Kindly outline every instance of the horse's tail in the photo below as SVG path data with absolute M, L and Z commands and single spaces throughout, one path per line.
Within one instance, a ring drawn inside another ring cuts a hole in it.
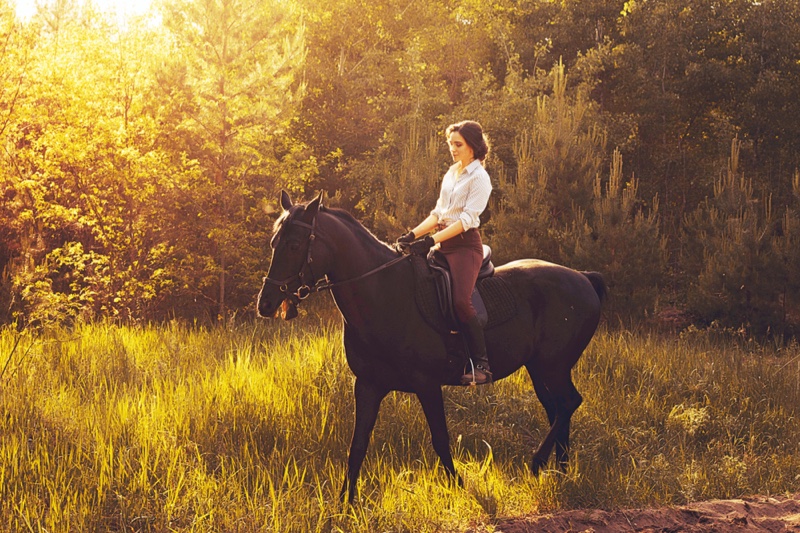
M 602 303 L 606 298 L 608 294 L 608 288 L 604 279 L 601 273 L 597 272 L 586 272 L 582 272 L 582 274 L 588 278 L 601 302 Z

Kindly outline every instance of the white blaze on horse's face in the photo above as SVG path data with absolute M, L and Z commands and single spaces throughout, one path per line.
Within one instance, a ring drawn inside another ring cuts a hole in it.
M 448 140 L 448 144 L 453 161 L 456 162 L 460 161 L 462 163 L 462 167 L 465 167 L 474 160 L 474 151 L 472 148 L 458 131 L 454 131 L 449 134 Z

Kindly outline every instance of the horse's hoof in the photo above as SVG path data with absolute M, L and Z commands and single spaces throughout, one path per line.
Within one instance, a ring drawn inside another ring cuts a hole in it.
M 542 471 L 544 466 L 543 462 L 538 460 L 534 460 L 531 464 L 531 471 L 534 476 L 534 477 L 538 477 Z

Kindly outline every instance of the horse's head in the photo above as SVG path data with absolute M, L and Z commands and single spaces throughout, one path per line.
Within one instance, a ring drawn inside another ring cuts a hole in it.
M 293 204 L 288 194 L 283 190 L 280 201 L 284 214 L 276 221 L 274 234 L 270 242 L 272 250 L 272 258 L 269 271 L 258 297 L 257 308 L 259 315 L 263 317 L 274 317 L 281 307 L 281 316 L 287 320 L 297 316 L 296 307 L 297 303 L 308 295 L 315 281 L 311 268 L 310 248 L 315 236 L 314 231 L 316 218 L 321 202 L 321 194 L 307 204 Z

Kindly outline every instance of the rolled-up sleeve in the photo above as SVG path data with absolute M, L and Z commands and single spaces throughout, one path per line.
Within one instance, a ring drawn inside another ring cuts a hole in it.
M 441 185 L 439 197 L 434 208 L 429 215 L 435 216 L 440 221 L 444 218 L 448 207 L 448 200 L 449 196 L 448 191 L 452 186 L 452 181 L 451 170 L 444 175 Z
M 464 231 L 480 227 L 480 215 L 485 209 L 492 191 L 491 181 L 488 174 L 482 167 L 476 171 L 470 184 L 470 189 L 462 212 L 459 217 L 463 225 Z
M 443 211 L 444 209 L 442 197 L 442 193 L 440 191 L 440 195 L 434 208 L 430 213 L 430 215 L 435 216 L 440 221 L 443 217 Z

